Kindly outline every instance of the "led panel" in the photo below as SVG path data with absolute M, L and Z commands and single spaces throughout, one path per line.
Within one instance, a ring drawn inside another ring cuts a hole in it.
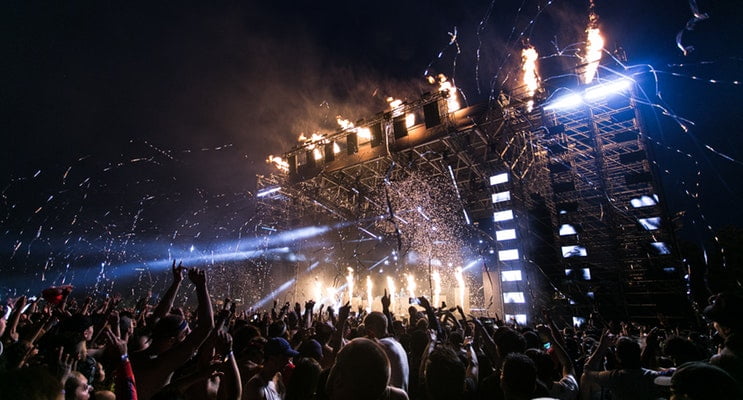
M 504 299 L 504 303 L 514 303 L 521 304 L 525 303 L 525 297 L 523 292 L 504 292 L 503 295 Z
M 490 185 L 494 185 L 508 182 L 509 181 L 509 177 L 507 172 L 503 173 L 501 173 L 490 177 Z
M 512 210 L 504 210 L 506 211 L 501 211 L 493 213 L 494 221 L 495 222 L 497 222 L 511 220 L 514 218 Z
M 516 233 L 515 229 L 506 229 L 504 230 L 500 230 L 496 231 L 496 240 L 499 241 L 512 240 L 516 238 Z
M 575 229 L 572 225 L 568 224 L 562 224 L 559 230 L 559 235 L 562 236 L 573 235 L 577 233 Z
M 640 197 L 634 198 L 630 200 L 630 204 L 635 208 L 647 207 L 656 205 L 658 202 L 658 195 L 649 196 L 645 195 Z
M 518 260 L 519 258 L 519 253 L 517 249 L 511 249 L 507 250 L 502 250 L 498 252 L 498 256 L 500 261 L 505 261 Z
M 501 274 L 502 282 L 506 282 L 521 281 L 522 279 L 522 271 L 520 270 L 511 270 L 509 271 L 502 271 Z
M 522 325 L 526 325 L 527 323 L 527 318 L 526 314 L 514 314 L 516 315 L 510 314 L 506 314 L 505 317 L 506 321 L 511 321 L 515 320 L 518 324 Z
M 500 192 L 492 194 L 492 203 L 498 203 L 507 201 L 511 200 L 510 191 L 502 191 L 504 192 Z
M 643 228 L 649 231 L 656 230 L 660 228 L 661 221 L 661 217 L 651 217 L 649 218 L 641 218 L 640 217 L 639 222 Z
M 581 256 L 587 256 L 587 251 L 585 247 L 574 245 L 568 246 L 561 246 L 563 257 L 565 258 Z
M 657 250 L 659 254 L 664 255 L 666 255 L 671 253 L 670 249 L 665 242 L 654 242 L 650 244 Z

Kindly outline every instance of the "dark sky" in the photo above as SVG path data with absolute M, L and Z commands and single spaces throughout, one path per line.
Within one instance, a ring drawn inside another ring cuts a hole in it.
M 487 101 L 492 81 L 501 82 L 516 64 L 520 39 L 529 37 L 543 57 L 580 40 L 587 21 L 588 1 L 402 1 L 353 1 L 223 2 L 195 5 L 172 1 L 162 2 L 85 1 L 67 2 L 5 1 L 0 6 L 0 114 L 3 144 L 0 154 L 0 184 L 4 189 L 0 213 L 0 269 L 24 274 L 45 258 L 57 266 L 84 262 L 90 256 L 63 250 L 71 242 L 91 242 L 89 251 L 120 253 L 140 237 L 171 242 L 184 235 L 207 243 L 236 237 L 239 227 L 248 221 L 255 174 L 269 171 L 265 158 L 288 150 L 301 132 L 334 131 L 336 114 L 355 120 L 384 110 L 386 96 L 413 99 L 432 88 L 424 82 L 425 71 L 452 76 L 469 102 Z M 629 64 L 651 64 L 658 70 L 684 75 L 657 74 L 664 106 L 697 124 L 686 134 L 669 118 L 658 113 L 656 136 L 666 148 L 658 156 L 669 182 L 684 181 L 693 187 L 700 170 L 701 211 L 715 229 L 728 224 L 743 224 L 742 192 L 741 86 L 730 83 L 742 79 L 741 8 L 738 1 L 698 1 L 699 9 L 711 16 L 683 36 L 684 43 L 697 49 L 685 58 L 676 45 L 676 35 L 692 16 L 686 1 L 595 1 L 608 49 L 620 43 L 630 57 Z M 690 199 L 679 185 L 671 185 L 668 196 L 674 211 L 687 210 L 687 226 L 702 224 L 696 199 Z M 642 76 L 653 102 L 657 102 L 650 73 Z M 738 161 L 730 161 L 705 148 L 707 144 Z M 458 46 L 448 44 L 456 26 Z M 722 83 L 691 80 L 692 75 Z M 705 229 L 688 235 L 705 237 Z

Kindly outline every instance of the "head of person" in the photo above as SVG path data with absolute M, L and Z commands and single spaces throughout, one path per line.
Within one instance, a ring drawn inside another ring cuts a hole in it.
M 190 328 L 188 322 L 182 315 L 174 314 L 168 314 L 156 322 L 152 329 L 151 337 L 154 345 L 156 343 L 162 346 L 169 347 L 184 340 L 190 332 Z
M 89 383 L 87 378 L 82 373 L 75 371 L 73 371 L 66 381 L 64 386 L 65 394 L 65 400 L 88 400 L 90 399 L 93 388 Z
M 326 390 L 331 400 L 351 399 L 368 400 L 377 400 L 384 394 L 388 386 L 391 372 L 389 361 L 383 349 L 375 342 L 366 338 L 356 338 L 343 347 L 337 355 L 335 362 L 330 371 L 326 385 Z
M 75 314 L 63 321 L 60 325 L 60 332 L 61 334 L 69 337 L 73 342 L 86 342 L 92 340 L 93 330 L 93 323 L 91 318 L 85 315 L 79 314 Z
M 616 347 L 616 352 L 615 354 L 618 362 L 621 368 L 630 369 L 638 369 L 642 367 L 641 358 L 641 348 L 639 343 L 633 339 L 628 337 L 621 337 L 617 340 Z
M 555 378 L 555 365 L 550 355 L 542 349 L 530 348 L 526 350 L 525 355 L 532 359 L 537 369 L 537 375 L 540 380 L 545 383 L 553 381 Z
M 430 399 L 438 400 L 462 398 L 465 388 L 465 379 L 466 367 L 457 354 L 453 349 L 447 346 L 439 346 L 429 355 L 425 370 L 425 380 L 426 390 Z
M 312 358 L 299 358 L 296 362 L 295 367 L 292 372 L 291 377 L 287 385 L 285 400 L 290 400 L 313 399 L 315 395 L 317 386 L 322 369 L 318 361 Z
M 263 349 L 265 359 L 264 362 L 264 369 L 270 372 L 277 372 L 283 369 L 289 362 L 291 358 L 299 355 L 299 352 L 294 350 L 286 339 L 278 337 L 268 338 Z
M 671 400 L 697 400 L 708 399 L 727 400 L 740 399 L 742 395 L 735 379 L 728 373 L 719 367 L 703 362 L 690 362 L 684 364 L 677 369 L 671 378 Z
M 537 369 L 534 363 L 528 356 L 518 353 L 511 353 L 506 356 L 501 369 L 501 387 L 506 399 L 529 399 L 536 388 L 537 376 Z
M 298 348 L 299 356 L 305 358 L 311 358 L 319 362 L 323 359 L 323 351 L 322 346 L 317 340 L 313 339 L 309 339 L 304 341 Z
M 710 304 L 705 308 L 703 312 L 706 317 L 713 322 L 714 326 L 717 331 L 723 338 L 727 338 L 734 333 L 743 330 L 743 293 L 739 292 L 723 292 L 713 296 L 709 300 Z
M 526 340 L 521 333 L 509 327 L 501 327 L 495 331 L 493 338 L 500 354 L 504 356 L 510 353 L 523 353 L 526 349 Z
M 382 338 L 386 336 L 387 330 L 387 320 L 386 316 L 382 312 L 374 311 L 369 313 L 364 320 L 364 323 L 366 330 L 368 336 L 376 338 Z
M 33 366 L 34 367 L 9 369 L 0 374 L 0 397 L 10 399 L 46 400 L 51 399 L 60 400 L 65 398 L 62 392 L 63 387 L 59 380 L 50 372 L 48 368 L 43 367 Z

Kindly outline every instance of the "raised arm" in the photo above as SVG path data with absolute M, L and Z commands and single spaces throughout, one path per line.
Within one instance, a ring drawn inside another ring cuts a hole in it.
M 152 316 L 152 321 L 154 322 L 168 314 L 168 312 L 172 309 L 175 297 L 183 279 L 183 272 L 185 269 L 180 262 L 176 267 L 176 262 L 174 259 L 172 266 L 173 282 L 167 290 L 154 310 Z

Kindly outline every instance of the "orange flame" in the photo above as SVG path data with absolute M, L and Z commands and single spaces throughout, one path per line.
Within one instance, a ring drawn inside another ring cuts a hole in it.
M 359 139 L 370 140 L 372 137 L 370 129 L 365 127 L 356 127 L 351 121 L 344 119 L 339 115 L 336 118 L 338 125 L 344 130 L 349 130 L 357 133 Z
M 438 81 L 439 87 L 439 91 L 448 93 L 447 104 L 448 112 L 450 113 L 459 110 L 461 106 L 458 99 L 457 88 L 448 79 L 444 74 L 440 74 L 436 77 L 430 76 L 427 77 L 429 84 L 436 84 Z
M 289 173 L 289 163 L 280 157 L 269 155 L 267 160 L 265 161 L 270 164 L 274 164 L 280 171 Z
M 594 78 L 597 71 L 602 54 L 604 45 L 604 40 L 600 32 L 598 25 L 598 17 L 592 10 L 594 6 L 593 1 L 591 3 L 591 11 L 589 17 L 589 23 L 586 30 L 587 36 L 585 54 L 582 61 L 587 64 L 582 78 L 584 84 L 590 83 Z
M 528 97 L 530 98 L 527 102 L 527 111 L 531 111 L 533 107 L 534 101 L 532 98 L 539 86 L 536 62 L 538 58 L 538 53 L 534 47 L 529 47 L 522 50 L 522 60 L 523 82 L 526 87 Z

